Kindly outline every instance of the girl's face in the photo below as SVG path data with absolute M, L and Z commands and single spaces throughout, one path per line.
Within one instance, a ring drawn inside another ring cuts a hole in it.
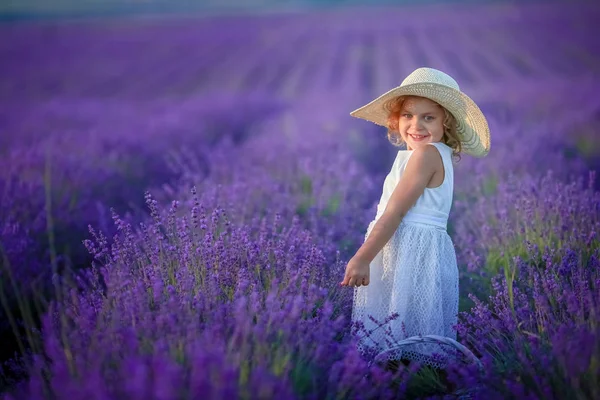
M 441 142 L 444 133 L 443 124 L 445 114 L 441 106 L 433 101 L 422 97 L 410 97 L 405 100 L 399 116 L 399 124 L 398 129 L 409 150 L 413 150 L 433 142 Z

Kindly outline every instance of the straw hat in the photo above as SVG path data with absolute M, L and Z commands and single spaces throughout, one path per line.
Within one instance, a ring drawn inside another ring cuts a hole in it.
M 401 85 L 385 93 L 369 103 L 351 112 L 351 116 L 367 120 L 387 128 L 388 113 L 382 106 L 387 100 L 399 96 L 407 95 L 424 97 L 436 102 L 452 113 L 457 122 L 457 131 L 462 144 L 462 150 L 467 154 L 477 157 L 483 157 L 488 154 L 490 147 L 490 133 L 487 121 L 482 112 L 472 99 L 461 91 L 456 81 L 444 72 L 431 68 L 423 67 L 417 69 L 405 78 Z

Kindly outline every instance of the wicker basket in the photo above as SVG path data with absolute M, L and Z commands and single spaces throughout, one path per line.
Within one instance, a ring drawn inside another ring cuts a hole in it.
M 476 365 L 481 373 L 484 367 L 481 361 L 466 347 L 455 340 L 447 337 L 436 335 L 424 335 L 422 336 L 413 336 L 400 341 L 395 345 L 376 355 L 369 365 L 380 362 L 386 354 L 403 346 L 419 343 L 436 343 L 442 346 L 444 345 L 449 346 L 459 351 L 467 361 Z M 480 387 L 472 387 L 470 388 L 464 388 L 456 390 L 453 394 L 455 395 L 457 399 L 471 399 Z
M 479 359 L 466 347 L 458 342 L 450 338 L 438 335 L 425 335 L 421 336 L 413 336 L 403 340 L 399 341 L 396 345 L 381 352 L 374 358 L 372 362 L 378 362 L 383 356 L 389 352 L 400 348 L 405 345 L 420 343 L 436 343 L 442 345 L 446 345 L 454 348 L 464 355 L 466 359 L 473 363 L 477 364 L 480 370 L 483 370 L 483 365 Z

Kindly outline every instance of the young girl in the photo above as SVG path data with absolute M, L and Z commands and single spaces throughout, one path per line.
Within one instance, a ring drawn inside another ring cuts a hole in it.
M 453 243 L 446 230 L 453 196 L 453 156 L 459 158 L 461 152 L 477 157 L 486 156 L 490 148 L 490 134 L 487 120 L 477 105 L 462 92 L 454 79 L 441 71 L 430 68 L 419 68 L 412 72 L 400 85 L 350 114 L 388 128 L 388 139 L 398 145 L 405 143 L 407 150 L 400 150 L 385 180 L 375 219 L 369 224 L 364 243 L 348 263 L 341 285 L 355 287 L 352 317 L 353 322 L 362 322 L 368 335 L 359 337 L 359 348 L 362 352 L 368 347 L 375 347 L 378 353 L 385 352 L 387 360 L 418 361 L 437 368 L 445 365 L 431 356 L 444 350 L 436 343 L 420 343 L 395 347 L 393 343 L 412 336 L 433 334 L 457 339 L 453 325 L 457 323 L 459 289 L 457 264 Z M 399 316 L 381 328 L 368 317 L 372 315 L 380 324 L 393 314 Z M 391 337 L 384 330 L 390 330 Z

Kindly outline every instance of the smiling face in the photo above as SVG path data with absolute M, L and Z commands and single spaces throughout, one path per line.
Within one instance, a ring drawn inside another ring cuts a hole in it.
M 443 108 L 435 102 L 426 98 L 420 97 L 410 97 L 405 100 L 399 113 L 398 122 L 398 130 L 402 138 L 407 144 L 407 149 L 412 150 L 424 146 L 430 143 L 442 141 L 444 133 L 444 128 L 443 124 L 445 115 Z

